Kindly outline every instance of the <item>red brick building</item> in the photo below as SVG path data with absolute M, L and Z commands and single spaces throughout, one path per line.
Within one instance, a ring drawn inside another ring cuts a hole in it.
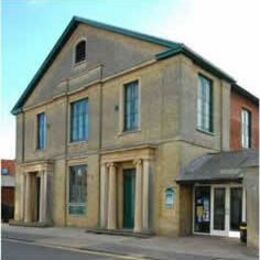
M 2 217 L 1 215 L 2 220 L 7 221 L 11 218 L 13 218 L 14 207 L 14 203 L 15 183 L 15 161 L 13 160 L 1 160 L 0 164 L 1 172 L 1 199 L 2 213 Z
M 237 85 L 233 85 L 231 91 L 231 119 L 230 132 L 231 130 L 230 137 L 230 149 L 233 150 L 251 149 L 255 149 L 259 148 L 259 101 L 257 97 L 248 92 L 244 89 Z

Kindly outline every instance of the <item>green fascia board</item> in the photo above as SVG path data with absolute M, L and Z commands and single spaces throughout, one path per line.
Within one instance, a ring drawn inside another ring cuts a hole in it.
M 116 33 L 130 37 L 140 40 L 163 46 L 169 48 L 175 48 L 179 45 L 177 44 L 179 43 L 168 40 L 153 36 L 145 34 L 130 30 L 110 25 L 104 23 L 98 22 L 80 17 L 74 16 L 74 18 L 77 22 L 89 25 L 96 28 L 101 29 L 115 33 Z
M 53 61 L 57 56 L 60 50 L 64 45 L 65 43 L 72 33 L 77 26 L 77 22 L 76 24 L 73 18 L 60 37 L 49 54 L 42 64 L 37 72 L 23 93 L 18 100 L 11 112 L 14 115 L 16 115 L 22 111 L 22 107 L 38 83 Z
M 39 81 L 57 56 L 59 52 L 65 44 L 68 39 L 74 31 L 77 26 L 81 23 L 100 29 L 123 35 L 158 45 L 169 48 L 176 48 L 178 45 L 178 43 L 171 41 L 152 36 L 125 29 L 98 22 L 79 17 L 74 16 L 60 37 L 47 57 L 44 61 L 35 75 L 21 96 L 18 100 L 11 112 L 14 115 L 16 115 L 22 111 L 22 107 L 32 92 Z
M 226 80 L 229 82 L 234 84 L 237 81 L 230 76 L 205 59 L 183 44 L 179 44 L 177 48 L 165 51 L 160 53 L 156 55 L 156 60 L 161 60 L 169 58 L 175 56 L 179 54 L 182 54 L 191 59 L 197 64 L 204 69 L 209 72 L 216 76 Z

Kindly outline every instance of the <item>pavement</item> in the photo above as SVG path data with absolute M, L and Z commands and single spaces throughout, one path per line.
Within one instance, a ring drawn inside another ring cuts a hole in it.
M 194 236 L 175 238 L 162 237 L 156 236 L 148 238 L 140 238 L 121 236 L 87 233 L 81 228 L 59 227 L 40 228 L 30 227 L 9 226 L 8 224 L 2 224 L 2 242 L 4 246 L 7 242 L 6 250 L 3 245 L 3 257 L 12 243 L 18 243 L 22 244 L 30 251 L 31 246 L 58 249 L 69 250 L 80 254 L 83 253 L 88 255 L 87 259 L 159 259 L 164 260 L 168 259 L 175 260 L 220 260 L 224 259 L 237 260 L 249 260 L 258 259 L 255 253 L 249 249 L 237 239 L 206 236 Z M 74 259 L 80 259 L 76 255 Z M 15 258 L 6 258 L 9 259 L 17 259 Z

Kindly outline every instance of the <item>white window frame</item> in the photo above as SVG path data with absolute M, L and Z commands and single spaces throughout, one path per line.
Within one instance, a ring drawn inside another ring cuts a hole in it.
M 245 149 L 248 149 L 252 147 L 252 115 L 251 111 L 245 108 L 242 108 L 241 113 L 241 147 Z
M 193 234 L 202 235 L 224 236 L 229 237 L 234 237 L 238 238 L 240 236 L 240 232 L 238 231 L 231 231 L 230 228 L 230 189 L 234 187 L 238 187 L 242 188 L 242 221 L 246 221 L 246 191 L 242 184 L 196 184 L 193 186 L 192 197 L 192 232 Z M 196 232 L 195 229 L 195 188 L 198 187 L 202 187 L 204 186 L 209 186 L 210 188 L 210 232 L 208 233 Z M 226 211 L 225 218 L 225 230 L 221 231 L 217 231 L 213 229 L 213 224 L 214 218 L 213 220 L 214 206 L 214 199 L 213 192 L 216 187 L 222 188 L 221 187 L 225 188 L 226 193 L 225 202 Z

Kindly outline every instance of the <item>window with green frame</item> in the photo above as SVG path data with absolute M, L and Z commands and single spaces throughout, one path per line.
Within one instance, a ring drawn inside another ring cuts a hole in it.
M 213 133 L 213 90 L 212 81 L 205 77 L 201 75 L 199 75 L 199 84 L 198 88 L 197 105 L 197 125 L 198 129 L 204 131 Z
M 46 117 L 45 113 L 44 112 L 37 115 L 37 149 L 40 150 L 44 150 L 46 147 L 46 135 L 47 137 Z
M 89 111 L 88 113 L 89 108 L 88 103 L 88 99 L 84 99 L 71 103 L 71 115 L 70 130 L 71 130 L 70 134 L 70 138 L 71 142 L 85 141 L 88 140 L 88 136 L 89 134 L 88 130 L 89 116 Z
M 71 166 L 69 170 L 69 214 L 72 215 L 81 215 L 86 213 L 86 207 L 87 187 L 87 166 L 85 165 L 79 165 L 77 166 Z
M 135 81 L 124 85 L 124 131 L 128 131 L 137 130 L 139 126 L 139 90 L 138 81 Z

